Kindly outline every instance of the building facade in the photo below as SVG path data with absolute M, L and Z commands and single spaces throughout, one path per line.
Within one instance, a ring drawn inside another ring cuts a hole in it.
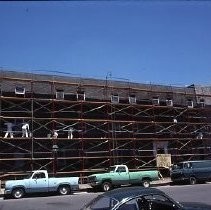
M 211 87 L 193 85 L 186 87 L 131 83 L 127 81 L 116 81 L 108 77 L 104 80 L 65 76 L 28 73 L 0 70 L 0 111 L 1 121 L 0 142 L 0 176 L 24 174 L 28 171 L 39 169 L 46 169 L 51 173 L 63 175 L 75 175 L 84 177 L 94 172 L 103 170 L 113 164 L 126 164 L 132 170 L 137 170 L 145 168 L 156 168 L 156 154 L 170 154 L 173 163 L 183 160 L 209 159 L 211 155 Z

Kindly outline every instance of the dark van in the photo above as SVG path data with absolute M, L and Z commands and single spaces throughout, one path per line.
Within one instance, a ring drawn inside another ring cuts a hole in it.
M 200 160 L 198 161 L 188 161 L 180 162 L 176 165 L 173 165 L 172 169 L 171 170 L 171 179 L 173 183 L 184 182 L 188 182 L 191 184 L 195 184 L 199 182 L 205 182 L 211 180 L 211 160 Z

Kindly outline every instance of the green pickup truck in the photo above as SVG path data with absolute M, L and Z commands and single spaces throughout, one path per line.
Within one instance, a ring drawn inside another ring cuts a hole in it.
M 138 171 L 134 172 L 129 172 L 128 167 L 125 165 L 113 165 L 115 166 L 111 166 L 108 170 L 108 172 L 99 174 L 95 174 L 88 176 L 88 184 L 94 188 L 98 188 L 101 187 L 103 191 L 107 191 L 111 190 L 114 186 L 118 186 L 119 187 L 122 185 L 141 185 L 145 187 L 150 187 L 150 182 L 159 179 L 159 171 L 157 170 Z

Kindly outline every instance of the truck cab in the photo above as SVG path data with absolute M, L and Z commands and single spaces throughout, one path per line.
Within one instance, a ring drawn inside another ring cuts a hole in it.
M 119 185 L 126 185 L 130 184 L 129 170 L 127 166 L 125 165 L 113 165 L 115 166 L 110 166 L 108 170 L 108 171 L 112 177 L 113 183 L 118 186 Z
M 31 174 L 31 175 L 28 180 L 29 192 L 33 193 L 34 192 L 48 192 L 48 174 L 46 170 L 40 170 L 38 171 L 33 171 Z

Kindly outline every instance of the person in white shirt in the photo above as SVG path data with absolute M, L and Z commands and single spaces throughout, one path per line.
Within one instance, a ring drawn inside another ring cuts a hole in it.
M 58 136 L 58 134 L 56 130 L 53 130 L 53 138 L 57 138 Z
M 29 136 L 29 124 L 28 123 L 24 123 L 22 127 L 22 137 L 24 137 L 28 138 Z
M 7 130 L 4 137 L 5 138 L 9 137 L 7 136 L 10 135 L 10 138 L 13 138 L 13 132 L 12 131 L 13 123 L 7 122 L 8 123 L 3 123 L 7 126 Z
M 73 139 L 73 128 L 71 126 L 68 130 L 68 139 Z

